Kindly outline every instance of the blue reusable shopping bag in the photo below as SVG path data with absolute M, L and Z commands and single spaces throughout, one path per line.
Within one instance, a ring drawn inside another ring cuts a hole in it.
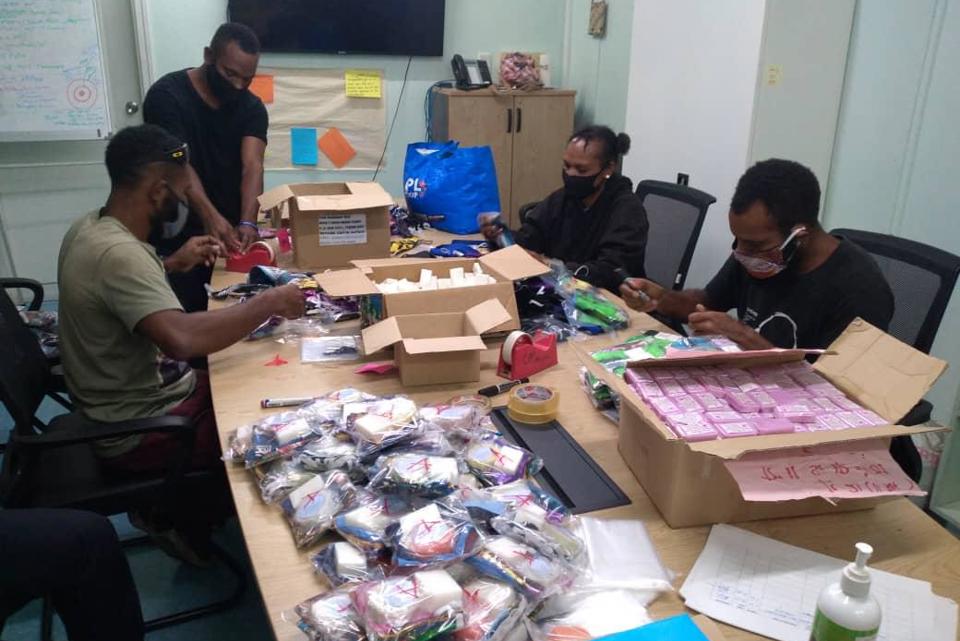
M 404 169 L 404 188 L 408 209 L 413 212 L 429 215 L 441 215 L 445 218 L 432 226 L 451 233 L 462 234 L 478 232 L 477 215 L 486 212 L 500 212 L 499 191 L 492 152 L 489 146 L 461 147 L 456 140 L 444 143 L 413 143 L 408 145 Z

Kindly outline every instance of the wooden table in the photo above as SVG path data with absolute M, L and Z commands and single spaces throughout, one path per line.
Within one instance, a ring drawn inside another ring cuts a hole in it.
M 265 340 L 254 343 L 242 342 L 210 357 L 210 378 L 221 443 L 224 448 L 229 434 L 239 425 L 249 423 L 266 412 L 258 407 L 262 397 L 309 396 L 349 385 L 377 395 L 405 393 L 419 404 L 441 402 L 461 393 L 471 393 L 488 384 L 502 381 L 495 374 L 498 343 L 484 353 L 480 384 L 403 389 L 395 373 L 383 376 L 353 374 L 357 362 L 340 365 L 300 364 L 298 344 Z M 843 559 L 849 558 L 856 541 L 869 540 L 877 550 L 870 564 L 884 570 L 931 582 L 935 593 L 960 601 L 960 542 L 907 500 L 900 498 L 869 511 L 744 523 L 741 527 L 775 539 Z M 605 517 L 643 520 L 665 565 L 679 574 L 677 588 L 694 564 L 707 538 L 708 526 L 675 530 L 666 525 L 617 452 L 617 427 L 595 410 L 577 382 L 578 357 L 570 345 L 560 346 L 560 365 L 535 377 L 535 382 L 558 388 L 561 398 L 561 422 L 632 500 L 630 505 L 595 513 Z M 305 637 L 291 624 L 282 620 L 281 612 L 326 588 L 314 573 L 308 559 L 317 549 L 296 550 L 287 524 L 278 509 L 262 503 L 252 474 L 240 466 L 228 465 L 228 477 L 243 533 L 265 606 L 277 640 L 301 640 Z M 659 597 L 649 609 L 656 619 L 685 611 L 682 599 L 675 593 Z M 762 637 L 727 626 L 720 626 L 729 641 L 757 640 Z M 630 333 L 656 325 L 652 318 L 634 313 Z M 213 286 L 218 287 L 241 280 L 242 276 L 217 270 Z M 278 354 L 290 363 L 277 367 L 264 366 Z M 590 342 L 609 344 L 617 337 L 608 335 Z

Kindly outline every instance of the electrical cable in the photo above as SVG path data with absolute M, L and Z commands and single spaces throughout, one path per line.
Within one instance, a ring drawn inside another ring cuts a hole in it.
M 410 68 L 412 61 L 412 56 L 409 56 L 405 69 L 399 94 L 393 117 L 385 138 L 384 146 L 375 171 L 372 181 L 376 181 L 384 159 L 385 155 L 402 103 L 404 92 L 407 82 Z

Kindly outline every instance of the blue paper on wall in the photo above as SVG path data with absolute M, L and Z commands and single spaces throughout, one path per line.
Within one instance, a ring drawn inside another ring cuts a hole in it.
M 603 641 L 708 641 L 708 639 L 699 628 L 690 616 L 686 614 L 676 616 L 662 620 L 631 630 L 603 637 Z
M 291 140 L 291 162 L 295 165 L 317 165 L 318 161 L 317 128 L 291 128 L 290 132 Z

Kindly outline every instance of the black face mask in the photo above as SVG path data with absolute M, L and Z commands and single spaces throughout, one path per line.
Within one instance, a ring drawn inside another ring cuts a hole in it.
M 244 91 L 235 87 L 219 72 L 214 64 L 205 64 L 205 76 L 209 87 L 212 93 L 222 105 L 227 105 L 235 102 L 240 98 Z
M 563 171 L 563 181 L 565 194 L 570 197 L 582 200 L 590 196 L 599 189 L 595 186 L 595 182 L 602 172 L 588 176 L 572 176 Z

